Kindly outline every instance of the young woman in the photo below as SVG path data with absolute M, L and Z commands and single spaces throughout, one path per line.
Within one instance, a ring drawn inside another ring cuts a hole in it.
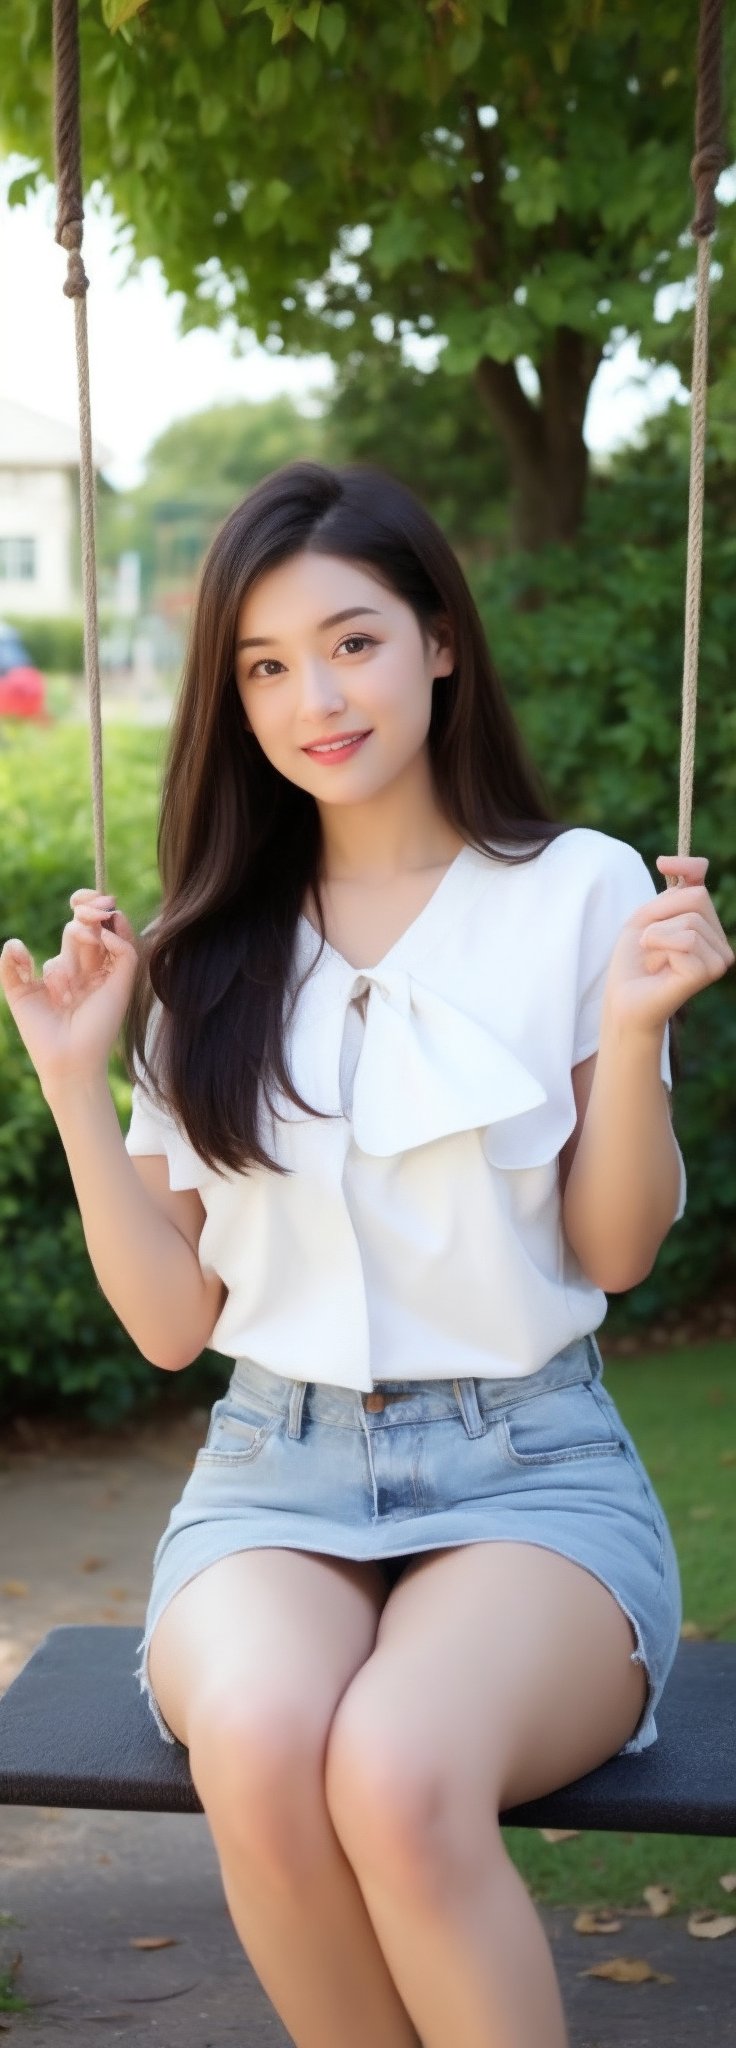
M 182 1370 L 209 1346 L 235 1364 L 156 1553 L 138 1675 L 163 1739 L 183 1743 L 216 1846 L 231 1918 L 264 1988 L 299 2048 L 563 2048 L 568 2036 L 552 1956 L 538 1916 L 502 1839 L 498 1816 L 656 1738 L 655 1710 L 675 1655 L 682 1617 L 678 1565 L 663 1507 L 600 1374 L 605 1296 L 642 1280 L 685 1203 L 685 1171 L 670 1119 L 669 1018 L 735 960 L 704 883 L 706 858 L 657 860 L 683 886 L 657 893 L 639 852 L 615 835 L 554 822 L 494 669 L 462 570 L 439 530 L 411 493 L 383 472 L 296 462 L 262 481 L 224 522 L 203 564 L 166 762 L 159 830 L 161 912 L 140 939 L 111 898 L 78 888 L 57 956 L 36 980 L 27 947 L 9 938 L 0 957 L 2 987 L 65 1144 L 96 1278 L 141 1353 L 162 1370 Z M 124 1142 L 106 1076 L 120 1027 L 134 1098 Z

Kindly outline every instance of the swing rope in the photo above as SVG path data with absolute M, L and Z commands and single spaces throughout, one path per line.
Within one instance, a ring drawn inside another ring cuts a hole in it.
M 689 172 L 696 191 L 696 212 L 689 229 L 698 246 L 692 376 L 691 433 L 678 830 L 678 856 L 689 854 L 691 838 L 701 595 L 708 358 L 710 240 L 716 225 L 715 187 L 729 159 L 722 143 L 722 0 L 701 0 L 698 35 L 695 152 Z M 74 300 L 79 406 L 81 542 L 85 667 L 89 704 L 96 891 L 105 892 L 103 785 L 95 535 L 95 473 L 92 449 L 86 295 L 89 283 L 81 255 L 83 228 L 80 122 L 80 79 L 78 0 L 53 0 L 54 120 L 57 196 L 56 241 L 69 253 L 63 293 Z M 667 877 L 667 886 L 678 886 L 677 878 Z
M 722 143 L 722 0 L 701 0 L 697 62 L 698 76 L 694 155 L 689 172 L 696 191 L 696 212 L 689 231 L 698 243 L 692 379 L 690 478 L 689 492 L 678 836 L 677 855 L 684 856 L 690 853 L 702 578 L 702 557 L 707 394 L 710 239 L 716 224 L 715 186 L 729 159 Z M 677 886 L 678 877 L 667 877 L 668 886 Z
M 95 533 L 95 472 L 92 448 L 86 296 L 88 283 L 81 254 L 84 215 L 82 203 L 78 0 L 53 0 L 54 97 L 54 133 L 56 164 L 57 206 L 55 240 L 69 252 L 63 293 L 74 300 L 79 409 L 81 550 L 84 627 L 84 654 L 89 706 L 95 859 L 95 889 L 105 894 L 105 865 L 102 750 Z

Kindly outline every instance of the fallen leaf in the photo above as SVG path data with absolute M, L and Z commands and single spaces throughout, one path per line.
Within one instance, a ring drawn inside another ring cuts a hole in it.
M 695 1937 L 714 1939 L 730 1934 L 736 1930 L 736 1916 L 719 1915 L 714 1909 L 703 1909 L 691 1913 L 687 1922 L 687 1931 Z
M 680 1631 L 680 1635 L 681 1639 L 694 1640 L 706 1640 L 706 1631 L 698 1623 L 685 1620 L 682 1624 Z
M 583 1910 L 577 1914 L 573 1923 L 574 1931 L 584 1935 L 612 1934 L 621 1930 L 622 1920 L 608 1914 L 603 1909 L 596 1912 Z
M 736 1448 L 724 1451 L 718 1455 L 718 1463 L 725 1466 L 730 1466 L 736 1463 Z
M 550 1843 L 558 1843 L 558 1842 L 579 1837 L 581 1831 L 572 1829 L 568 1830 L 564 1829 L 542 1828 L 538 1831 L 543 1839 Z
M 150 1937 L 130 1938 L 129 1945 L 135 1948 L 147 1950 L 154 1950 L 179 1945 L 179 1937 Z
M 736 1890 L 736 1873 L 729 1873 L 718 1879 L 719 1883 L 724 1890 L 728 1892 Z
M 663 1917 L 669 1913 L 672 1905 L 676 1900 L 676 1894 L 671 1888 L 664 1886 L 652 1885 L 645 1888 L 642 1895 L 650 1906 L 651 1914 L 655 1917 Z
M 92 1572 L 106 1567 L 108 1563 L 108 1559 L 94 1556 L 89 1556 L 83 1560 L 79 1567 L 80 1571 L 88 1572 Z
M 641 1983 L 647 1981 L 657 1981 L 663 1983 L 671 1983 L 676 1981 L 673 1976 L 654 1970 L 646 1960 L 638 1958 L 618 1957 L 592 1966 L 586 1970 L 576 1973 L 581 1977 L 594 1977 L 622 1983 Z
M 22 1597 L 27 1595 L 29 1591 L 28 1583 L 20 1580 L 9 1579 L 3 1582 L 0 1588 L 3 1594 L 9 1597 Z

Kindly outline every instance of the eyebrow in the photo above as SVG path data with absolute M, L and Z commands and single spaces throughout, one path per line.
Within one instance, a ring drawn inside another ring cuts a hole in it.
M 373 607 L 346 608 L 321 621 L 317 630 L 322 631 L 348 619 L 369 613 L 380 616 L 378 609 Z M 274 636 L 272 638 L 251 638 L 239 640 L 236 645 L 236 652 L 246 648 L 279 643 Z

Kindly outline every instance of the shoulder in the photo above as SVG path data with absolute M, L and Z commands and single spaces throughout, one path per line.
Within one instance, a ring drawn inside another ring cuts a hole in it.
M 626 840 L 594 828 L 575 826 L 559 835 L 546 849 L 539 862 L 541 886 L 547 885 L 549 903 L 558 905 L 562 914 L 578 910 L 584 916 L 597 910 L 614 915 L 622 907 L 624 915 L 658 892 L 648 868 L 638 849 Z
M 595 828 L 582 826 L 572 826 L 558 835 L 546 848 L 540 860 L 565 865 L 571 872 L 594 877 L 611 873 L 632 873 L 637 869 L 647 872 L 641 853 L 628 841 Z
M 500 876 L 502 890 L 514 899 L 517 913 L 521 903 L 543 907 L 544 915 L 568 917 L 577 904 L 582 910 L 588 903 L 606 897 L 642 900 L 656 890 L 640 852 L 626 840 L 592 827 L 572 825 L 558 834 L 530 859 L 508 862 L 494 858 L 490 848 L 487 855 L 476 854 L 476 863 L 494 878 L 490 889 L 497 899 Z

